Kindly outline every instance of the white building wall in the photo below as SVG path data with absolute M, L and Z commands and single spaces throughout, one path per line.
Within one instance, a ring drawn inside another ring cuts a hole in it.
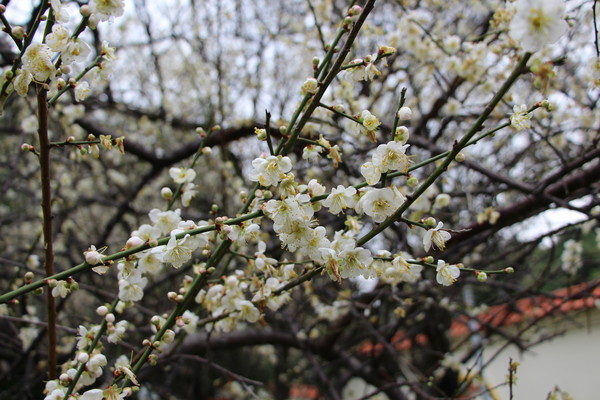
M 600 318 L 596 310 L 593 317 L 586 313 L 577 319 L 579 327 L 574 328 L 572 323 L 557 322 L 554 328 L 559 329 L 568 329 L 566 333 L 549 341 L 537 345 L 530 351 L 520 353 L 519 349 L 513 345 L 504 350 L 500 354 L 484 371 L 484 378 L 492 387 L 505 381 L 508 371 L 510 357 L 515 361 L 520 362 L 517 372 L 517 384 L 513 386 L 513 398 L 527 400 L 546 399 L 548 394 L 556 386 L 569 394 L 576 400 L 600 400 Z M 495 390 L 498 399 L 509 399 L 509 386 L 504 386 Z M 485 346 L 483 355 L 484 360 L 489 359 L 497 350 L 499 346 Z

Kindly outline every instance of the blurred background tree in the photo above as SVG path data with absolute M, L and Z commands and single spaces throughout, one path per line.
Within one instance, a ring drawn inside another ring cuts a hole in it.
M 406 223 L 394 223 L 365 246 L 375 254 L 385 248 L 391 255 L 403 252 L 418 260 L 428 255 L 480 271 L 501 271 L 511 267 L 516 273 L 483 278 L 464 270 L 453 287 L 437 285 L 434 269 L 425 268 L 422 281 L 408 283 L 386 278 L 344 280 L 341 285 L 320 274 L 291 291 L 292 300 L 275 312 L 263 306 L 259 323 L 240 326 L 230 332 L 216 332 L 210 323 L 211 313 L 197 305 L 192 308 L 206 327 L 191 331 L 158 358 L 158 365 L 139 370 L 140 398 L 188 398 L 233 397 L 237 386 L 244 392 L 238 398 L 270 396 L 284 400 L 298 384 L 311 384 L 323 398 L 344 398 L 343 390 L 353 378 L 359 378 L 390 399 L 455 397 L 472 395 L 476 363 L 482 341 L 453 338 L 451 326 L 458 318 L 476 318 L 485 305 L 504 304 L 598 277 L 599 131 L 598 48 L 593 36 L 595 1 L 567 1 L 568 34 L 534 53 L 521 77 L 485 122 L 484 131 L 506 124 L 515 104 L 530 107 L 547 98 L 554 111 L 539 108 L 532 113 L 530 129 L 516 130 L 507 126 L 463 152 L 464 161 L 455 164 L 410 207 L 404 217 L 415 222 L 433 215 L 452 235 L 444 252 L 423 250 L 422 229 Z M 168 204 L 160 195 L 162 187 L 178 188 L 169 175 L 169 168 L 187 166 L 202 142 L 197 130 L 211 133 L 203 144 L 213 150 L 196 162 L 196 192 L 188 207 L 181 207 L 182 220 L 214 220 L 215 216 L 235 217 L 252 185 L 248 178 L 252 161 L 268 150 L 267 144 L 256 140 L 255 130 L 268 124 L 273 140 L 279 141 L 301 98 L 299 88 L 313 73 L 313 57 L 321 60 L 352 5 L 341 0 L 255 1 L 127 1 L 123 15 L 81 35 L 98 57 L 106 40 L 117 50 L 107 85 L 93 85 L 92 93 L 80 102 L 68 91 L 50 112 L 49 129 L 51 141 L 86 140 L 89 134 L 125 137 L 125 154 L 104 150 L 94 159 L 85 145 L 59 147 L 52 151 L 53 179 L 52 192 L 57 272 L 81 263 L 90 244 L 117 252 L 140 225 L 149 223 L 148 212 Z M 321 101 L 356 118 L 366 109 L 381 120 L 376 142 L 388 142 L 401 97 L 411 109 L 409 151 L 413 165 L 449 150 L 471 128 L 492 96 L 507 78 L 523 53 L 508 32 L 516 4 L 502 1 L 377 1 L 346 61 L 376 59 L 379 46 L 393 46 L 398 52 L 376 63 L 373 79 L 354 80 L 350 68 L 335 79 Z M 22 143 L 36 143 L 35 95 L 8 98 L 0 124 L 0 188 L 1 275 L 3 292 L 21 286 L 26 270 L 44 276 L 38 260 L 43 258 L 38 167 L 33 154 L 20 151 Z M 2 309 L 1 398 L 42 398 L 45 377 L 45 297 L 26 296 Z M 314 178 L 329 189 L 362 183 L 361 167 L 376 146 L 355 122 L 320 106 L 302 131 L 303 137 L 338 145 L 343 158 L 337 167 L 329 157 L 303 159 L 303 144 L 290 152 L 296 181 L 306 184 Z M 58 301 L 59 363 L 74 356 L 74 328 L 97 320 L 95 308 L 114 299 L 119 285 L 115 270 L 102 276 L 87 272 L 75 277 L 81 289 Z M 194 268 L 190 262 L 179 269 L 164 268 L 145 287 L 143 300 L 123 312 L 131 328 L 121 342 L 104 346 L 107 357 L 135 354 L 149 331 L 151 317 L 172 311 L 166 298 Z M 253 269 L 256 244 L 237 245 L 216 269 L 224 276 Z M 314 215 L 330 235 L 344 228 L 364 233 L 376 226 L 372 221 L 332 215 L 323 210 Z M 5 16 L 14 25 L 31 26 L 39 10 L 37 4 L 4 0 Z M 260 237 L 267 245 L 264 254 L 277 260 L 299 261 L 282 247 L 270 223 L 264 223 Z M 19 53 L 6 34 L 0 37 L 0 64 L 6 73 Z M 499 328 L 480 330 L 473 328 L 467 335 L 514 338 Z M 437 166 L 433 163 L 411 172 L 412 177 L 424 182 Z M 524 350 L 539 341 L 536 334 L 522 331 L 518 341 Z M 474 371 L 466 375 L 448 365 L 450 355 Z M 64 2 L 74 16 L 85 1 Z M 396 178 L 405 195 L 412 194 L 404 178 Z M 107 370 L 101 379 L 108 384 L 112 379 Z M 197 254 L 194 266 L 207 255 Z M 543 218 L 554 220 L 548 229 Z

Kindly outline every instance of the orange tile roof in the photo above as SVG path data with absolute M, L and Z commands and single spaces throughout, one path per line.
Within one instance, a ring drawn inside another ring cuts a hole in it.
M 504 327 L 518 324 L 527 321 L 537 320 L 549 316 L 596 308 L 596 304 L 600 297 L 600 280 L 587 282 L 565 288 L 558 289 L 550 293 L 519 299 L 513 302 L 492 306 L 475 317 L 462 316 L 455 318 L 451 325 L 451 335 L 456 338 L 468 335 L 472 331 L 468 323 L 474 319 L 479 325 L 480 329 L 486 329 L 486 327 Z M 428 339 L 425 334 L 417 334 L 413 339 L 402 332 L 396 332 L 390 343 L 398 350 L 407 350 L 412 347 L 413 343 L 426 344 Z M 359 348 L 359 353 L 366 354 L 379 354 L 383 348 L 382 343 L 364 343 Z

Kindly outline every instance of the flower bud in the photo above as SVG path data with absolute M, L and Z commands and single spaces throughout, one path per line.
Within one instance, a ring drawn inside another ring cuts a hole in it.
M 145 243 L 142 239 L 136 236 L 133 236 L 127 240 L 126 245 L 125 247 L 128 249 L 135 247 L 137 247 L 142 245 Z
M 514 273 L 514 268 L 512 267 L 508 267 L 504 269 L 505 274 L 506 273 L 510 273 L 508 274 Z
M 24 151 L 33 151 L 33 149 L 34 149 L 32 145 L 25 143 L 23 143 L 21 147 L 21 150 Z
M 174 331 L 167 329 L 164 334 L 162 338 L 162 342 L 167 343 L 165 344 L 170 344 L 174 341 L 175 335 Z
M 90 16 L 92 12 L 89 6 L 88 5 L 84 5 L 80 7 L 80 14 L 84 17 L 88 17 Z
M 332 107 L 335 111 L 336 111 L 340 113 L 345 113 L 346 110 L 344 105 L 342 104 L 337 104 Z
M 408 186 L 413 188 L 417 186 L 419 183 L 419 182 L 418 178 L 414 177 L 415 176 L 410 176 L 407 180 L 407 182 L 406 182 Z
M 96 313 L 100 316 L 105 316 L 108 312 L 108 308 L 105 306 L 99 306 L 98 308 L 97 306 Z
M 428 256 L 423 259 L 424 262 L 429 264 L 433 264 L 434 262 L 435 261 L 433 256 Z
M 82 352 L 78 354 L 77 359 L 78 362 L 84 364 L 82 363 L 87 363 L 89 359 L 89 355 L 87 353 L 83 352 Z
M 113 313 L 108 313 L 107 315 L 106 313 L 105 320 L 110 323 L 114 323 L 115 319 L 115 317 Z
M 70 383 L 71 379 L 71 378 L 67 373 L 63 373 L 59 376 L 59 380 L 62 385 L 66 386 Z
M 464 153 L 460 152 L 455 156 L 455 161 L 459 162 L 463 162 L 464 161 L 466 157 L 465 157 Z
M 11 33 L 16 39 L 21 40 L 22 40 L 25 35 L 25 31 L 23 27 L 21 26 L 16 26 L 11 28 Z
M 319 83 L 317 79 L 310 77 L 306 79 L 301 88 L 301 92 L 303 95 L 308 94 L 316 94 L 319 88 Z
M 412 111 L 409 107 L 405 106 L 404 106 L 400 108 L 397 114 L 398 118 L 403 121 L 406 121 L 411 119 L 412 115 Z
M 197 127 L 195 130 L 195 131 L 201 138 L 205 138 L 206 136 L 206 131 L 201 127 Z
M 167 187 L 163 187 L 161 190 L 161 197 L 166 200 L 170 200 L 172 198 L 173 194 L 172 190 L 171 189 Z
M 267 133 L 266 129 L 260 129 L 255 127 L 254 130 L 255 135 L 256 135 L 258 140 L 263 141 L 267 140 Z
M 60 68 L 60 72 L 63 74 L 70 74 L 72 70 L 71 66 L 66 64 L 62 64 Z
M 342 22 L 343 28 L 348 31 L 349 31 L 353 23 L 353 22 L 352 18 L 348 16 L 349 17 L 345 17 Z
M 350 16 L 355 16 L 360 14 L 363 10 L 363 8 L 357 5 L 355 5 L 349 9 L 348 14 Z
M 201 153 L 204 155 L 211 155 L 212 153 L 212 149 L 210 147 L 206 146 L 201 149 Z
M 99 264 L 103 262 L 102 261 L 103 255 L 97 251 L 95 247 L 91 246 L 89 250 L 85 252 L 85 260 L 88 264 L 93 265 Z
M 428 218 L 424 220 L 424 224 L 432 228 L 436 226 L 437 222 L 434 217 L 428 217 Z
M 478 271 L 476 275 L 478 281 L 483 282 L 487 281 L 487 277 L 488 279 L 487 273 L 479 271 Z
M 26 284 L 31 283 L 34 277 L 34 273 L 30 271 L 29 271 L 27 272 L 26 272 L 24 277 Z

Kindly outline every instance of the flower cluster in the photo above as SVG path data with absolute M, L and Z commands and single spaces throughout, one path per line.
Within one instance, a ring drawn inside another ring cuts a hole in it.
M 379 145 L 372 157 L 371 161 L 364 163 L 361 167 L 361 173 L 369 185 L 375 185 L 380 179 L 382 174 L 392 171 L 399 171 L 403 173 L 407 173 L 409 165 L 409 157 L 405 154 L 409 145 L 394 141 L 384 144 Z
M 21 96 L 27 95 L 29 85 L 33 82 L 44 83 L 50 81 L 51 96 L 68 85 L 73 87 L 76 101 L 82 101 L 89 95 L 91 90 L 89 82 L 63 78 L 71 72 L 73 64 L 85 62 L 91 53 L 91 47 L 83 40 L 71 34 L 68 27 L 70 16 L 67 6 L 59 0 L 52 0 L 50 3 L 55 21 L 50 32 L 46 36 L 44 43 L 32 43 L 25 48 L 21 60 L 23 65 L 17 70 L 13 83 L 14 90 Z M 89 5 L 81 6 L 82 15 L 87 16 L 89 25 L 94 27 L 98 22 L 108 20 L 111 16 L 122 16 L 124 5 L 123 0 L 92 0 Z M 98 62 L 88 73 L 88 77 L 98 83 L 106 81 L 111 72 L 111 64 L 116 58 L 114 49 L 104 42 L 101 50 L 102 62 Z M 58 55 L 59 61 L 55 62 Z

